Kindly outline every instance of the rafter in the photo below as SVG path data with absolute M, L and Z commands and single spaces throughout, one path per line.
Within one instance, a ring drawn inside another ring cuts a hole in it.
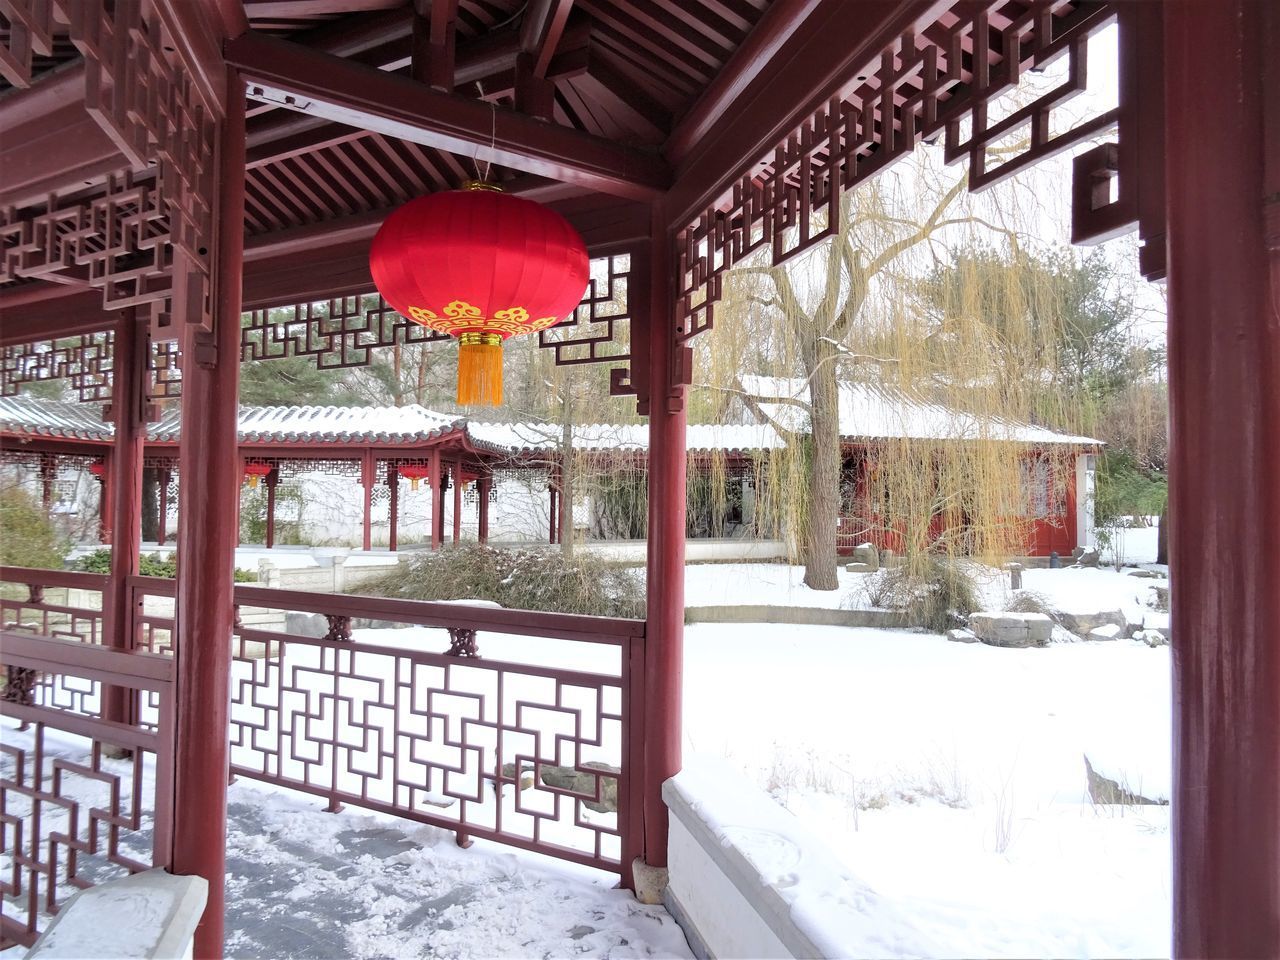
M 623 197 L 648 200 L 665 191 L 671 174 L 660 157 L 470 99 L 436 91 L 411 80 L 251 32 L 226 45 L 227 62 L 241 70 L 253 98 L 279 103 L 290 109 L 447 151 L 471 154 L 493 163 Z

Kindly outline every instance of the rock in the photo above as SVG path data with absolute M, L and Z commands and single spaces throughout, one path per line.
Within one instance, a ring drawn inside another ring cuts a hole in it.
M 1156 579 L 1161 578 L 1161 574 L 1154 571 L 1143 569 L 1136 569 L 1128 571 L 1127 575 L 1135 578 L 1152 579 Z
M 528 789 L 533 786 L 534 779 L 532 774 L 533 770 L 532 766 L 525 762 L 522 766 L 521 774 L 519 778 L 519 789 L 522 791 Z M 502 766 L 502 772 L 503 776 L 509 778 L 513 781 L 516 779 L 516 763 L 507 763 Z
M 1136 638 L 1153 648 L 1168 645 L 1169 641 L 1168 635 L 1157 629 L 1143 629 Z
M 867 565 L 871 571 L 879 570 L 880 564 L 880 560 L 877 548 L 872 543 L 863 543 L 854 548 L 851 559 L 854 563 Z
M 617 775 L 621 772 L 620 768 L 590 760 L 578 768 L 563 766 L 542 765 L 540 769 L 541 780 L 544 785 L 594 798 L 599 780 L 601 800 L 584 799 L 583 803 L 587 808 L 600 813 L 617 811 Z M 597 776 L 592 769 L 613 776 Z
M 1085 754 L 1084 759 L 1090 796 L 1094 803 L 1099 804 L 1162 805 L 1167 805 L 1167 801 L 1151 799 L 1129 791 L 1114 780 L 1107 778 L 1096 771 Z
M 1122 634 L 1122 628 L 1114 624 L 1108 624 L 1093 629 L 1088 632 L 1086 639 L 1097 641 L 1113 641 L 1119 638 Z
M 1155 592 L 1155 608 L 1159 610 L 1166 611 L 1170 610 L 1170 588 L 1166 585 L 1152 585 L 1151 589 Z
M 869 574 L 877 571 L 879 567 L 873 567 L 867 563 L 849 562 L 845 568 L 847 572 L 857 574 Z
M 958 628 L 947 631 L 946 635 L 948 639 L 955 642 L 968 643 L 974 643 L 979 642 L 978 637 L 971 631 L 967 629 Z
M 1100 560 L 1100 552 L 1095 548 L 1076 548 L 1073 552 L 1076 566 L 1085 567 L 1098 567 Z
M 1126 616 L 1121 610 L 1103 611 L 1088 613 L 1071 613 L 1055 609 L 1054 614 L 1056 620 L 1066 629 L 1080 636 L 1086 636 L 1094 629 L 1111 624 L 1121 629 L 1125 628 L 1128 624 Z
M 1052 634 L 1053 621 L 1045 614 L 1010 612 L 979 612 L 971 615 L 969 621 L 971 630 L 981 642 L 991 645 L 1006 647 L 1046 646 Z

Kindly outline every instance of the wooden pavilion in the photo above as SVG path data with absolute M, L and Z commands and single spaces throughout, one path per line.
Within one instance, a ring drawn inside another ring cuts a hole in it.
M 508 0 L 6 0 L 0 13 L 0 387 L 65 377 L 85 400 L 109 400 L 114 442 L 108 477 L 115 544 L 110 575 L 91 581 L 60 573 L 5 569 L 3 579 L 29 591 L 4 609 L 77 618 L 84 640 L 5 630 L 6 713 L 41 724 L 62 722 L 102 742 L 156 755 L 154 863 L 211 880 L 196 955 L 221 956 L 226 770 L 243 744 L 229 681 L 236 643 L 283 643 L 241 625 L 236 605 L 309 605 L 333 624 L 318 646 L 344 656 L 351 616 L 396 617 L 448 629 L 455 658 L 473 652 L 477 628 L 606 642 L 624 651 L 622 679 L 559 676 L 621 701 L 595 715 L 624 729 L 616 827 L 591 826 L 589 848 L 575 853 L 532 833 L 474 820 L 464 797 L 458 838 L 481 835 L 612 868 L 630 885 L 634 863 L 666 864 L 667 816 L 659 787 L 680 768 L 686 390 L 691 378 L 691 339 L 711 327 L 725 272 L 749 254 L 780 264 L 828 236 L 840 198 L 925 142 L 940 139 L 976 190 L 1073 147 L 1072 239 L 1086 243 L 1137 230 L 1144 275 L 1168 282 L 1175 732 L 1175 954 L 1188 958 L 1280 955 L 1280 552 L 1280 155 L 1280 9 L 1261 0 Z M 238 460 L 236 394 L 240 359 L 310 356 L 323 365 L 365 363 L 369 351 L 436 337 L 369 301 L 368 241 L 390 209 L 410 197 L 474 176 L 477 162 L 508 190 L 552 205 L 576 225 L 602 269 L 574 317 L 539 336 L 560 363 L 610 363 L 615 394 L 633 397 L 649 423 L 648 606 L 645 621 L 610 621 L 332 598 L 322 602 L 232 586 Z M 144 437 L 158 398 L 181 395 L 179 559 L 170 645 L 138 594 L 169 589 L 136 576 Z M 1120 23 L 1119 104 L 1081 122 L 1062 124 L 1056 110 L 1088 84 L 1088 36 Z M 30 915 L 4 919 L 4 936 L 31 941 L 38 903 L 59 874 L 34 836 L 30 856 L 16 868 Z M 1061 58 L 1069 65 L 1061 85 L 1007 113 L 987 109 L 1029 72 Z M 56 709 L 35 676 L 81 676 L 102 690 L 97 714 Z M 313 793 L 439 822 L 396 793 L 375 800 L 367 783 L 353 792 L 307 782 Z M 99 590 L 102 611 L 53 609 L 46 587 Z M 452 680 L 450 654 L 414 655 L 414 669 Z M 1021 130 L 1029 146 L 1015 157 L 989 149 Z M 137 703 L 160 704 L 155 722 L 138 720 Z M 476 775 L 510 783 L 501 767 Z M 352 750 L 334 731 L 328 750 Z M 257 775 L 285 778 L 266 760 Z

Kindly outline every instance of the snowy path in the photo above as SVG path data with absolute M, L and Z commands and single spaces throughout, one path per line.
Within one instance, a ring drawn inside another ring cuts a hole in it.
M 640 905 L 628 891 L 613 889 L 614 876 L 480 841 L 466 851 L 456 847 L 451 833 L 350 809 L 338 815 L 324 813 L 313 799 L 274 791 L 242 780 L 229 789 L 228 872 L 226 946 L 229 958 L 367 958 L 402 957 L 459 958 L 535 957 L 684 958 L 691 956 L 682 933 L 663 908 Z

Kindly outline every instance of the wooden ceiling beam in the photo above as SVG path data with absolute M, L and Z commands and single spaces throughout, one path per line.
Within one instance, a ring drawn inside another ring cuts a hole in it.
M 241 71 L 254 98 L 276 102 L 293 110 L 454 153 L 470 154 L 499 165 L 630 199 L 652 199 L 664 193 L 671 181 L 670 171 L 660 157 L 468 98 L 436 91 L 411 80 L 250 31 L 225 45 L 226 60 Z

